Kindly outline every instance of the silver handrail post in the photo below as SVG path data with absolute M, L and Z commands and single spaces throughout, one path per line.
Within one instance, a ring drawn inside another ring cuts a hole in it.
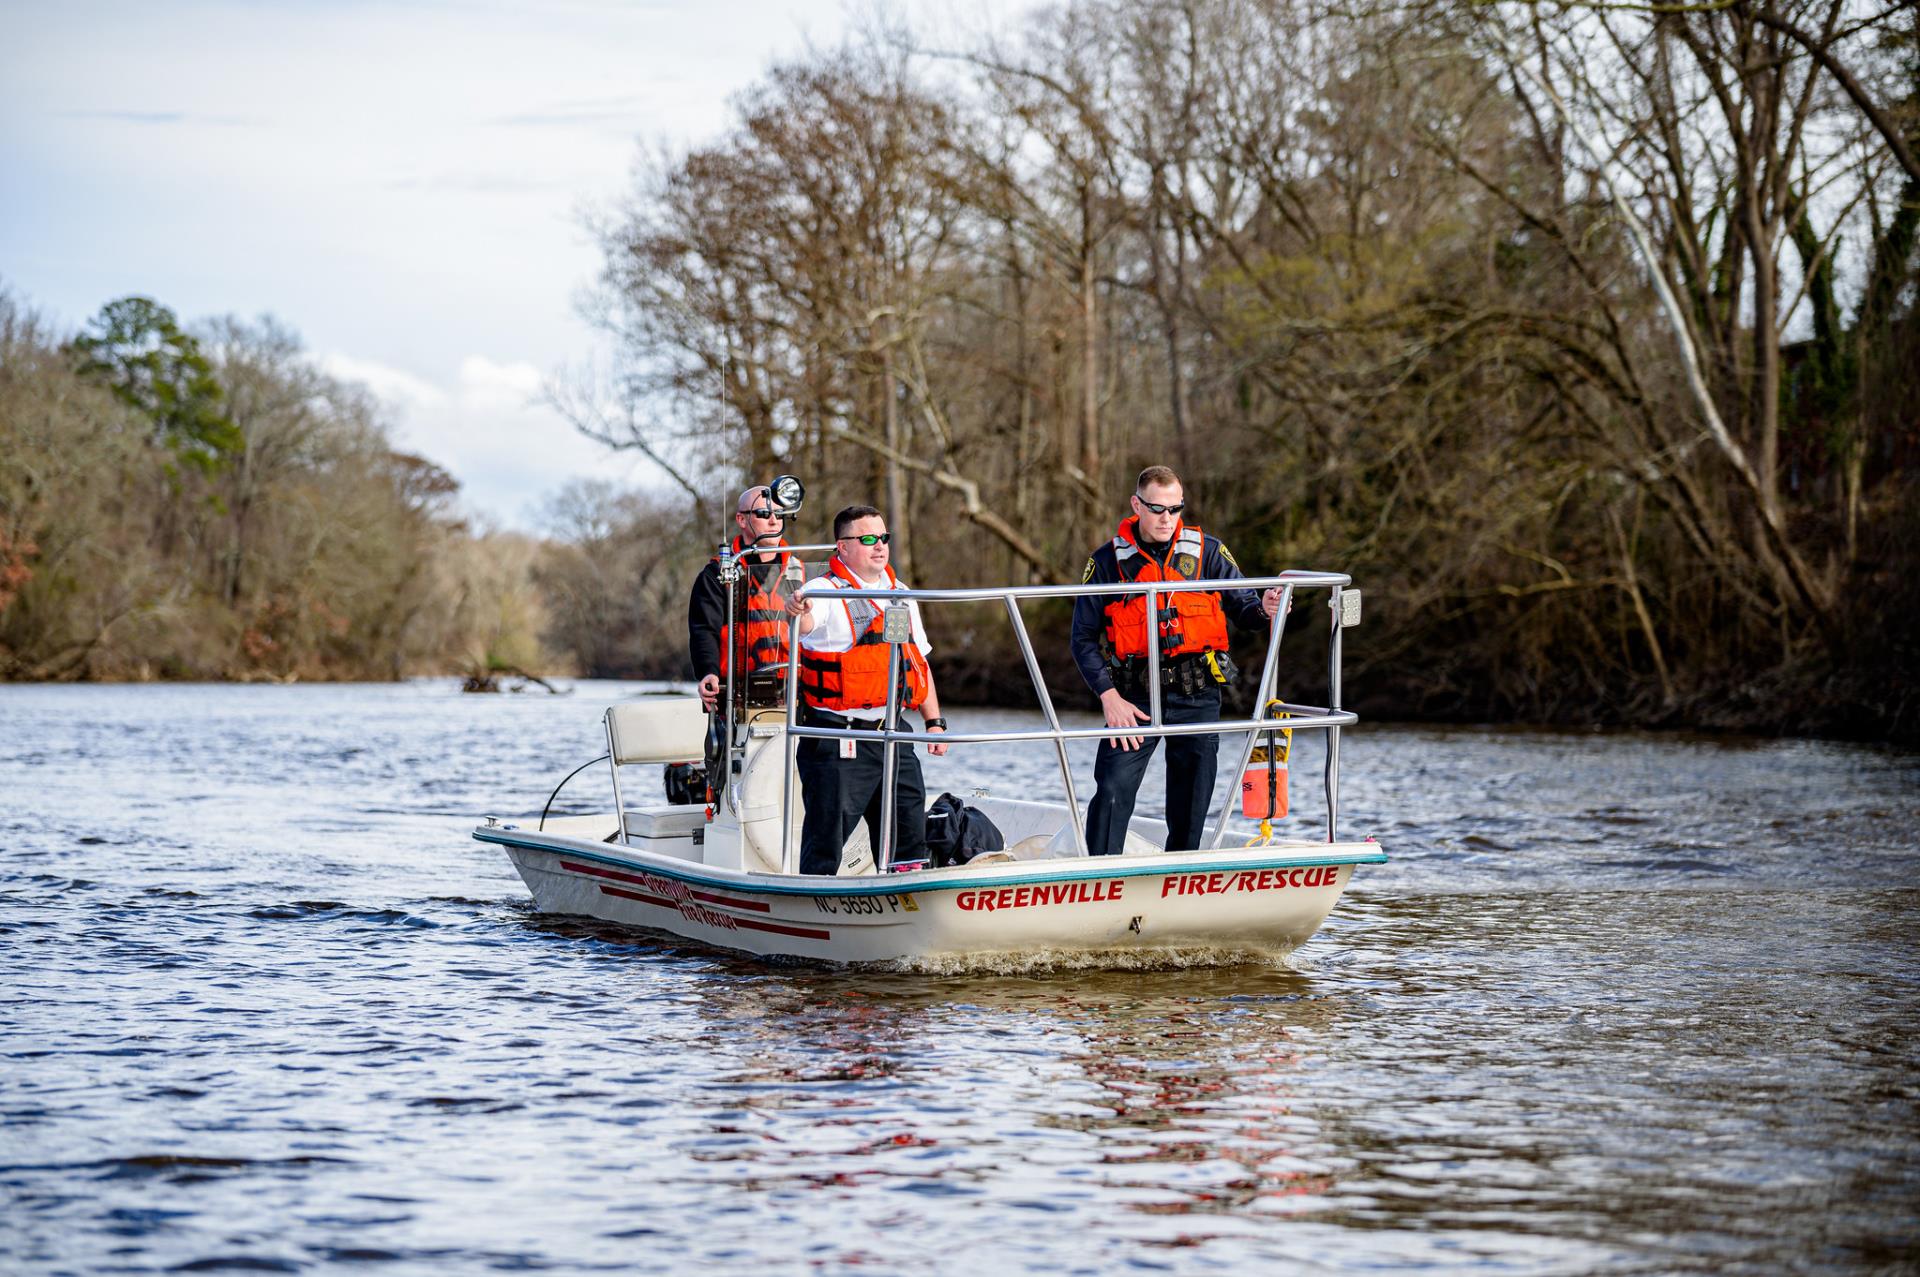
M 1270 622 L 1269 646 L 1265 656 L 1256 695 L 1253 717 L 1263 717 L 1267 703 L 1272 697 L 1277 678 L 1277 660 L 1292 600 L 1293 585 L 1282 586 L 1283 591 L 1278 610 Z M 1222 843 L 1232 801 L 1232 787 L 1245 774 L 1259 731 L 1250 729 L 1245 734 L 1237 767 L 1230 774 L 1231 782 L 1227 796 L 1223 799 L 1207 849 L 1218 849 Z
M 1342 588 L 1336 585 L 1331 591 L 1330 605 L 1329 674 L 1329 711 L 1339 712 L 1342 692 L 1341 673 L 1343 634 Z M 1328 812 L 1328 844 L 1337 842 L 1338 772 L 1340 728 L 1337 723 L 1328 727 L 1325 778 Z
M 1056 710 L 1035 655 L 1022 615 L 1014 598 L 1006 595 L 1003 600 L 1050 730 L 1057 733 L 1061 730 Z M 1083 818 L 1079 810 L 1065 738 L 1055 735 L 1054 740 L 1077 847 L 1082 857 L 1088 854 Z
M 789 615 L 788 620 L 788 644 L 789 650 L 785 702 L 786 727 L 783 743 L 784 764 L 782 775 L 781 872 L 788 874 L 797 873 L 796 855 L 791 836 L 792 794 L 798 739 L 794 733 L 798 695 L 800 649 L 798 625 L 800 617 Z
M 731 544 L 722 544 L 719 556 L 719 574 L 727 588 L 726 608 L 723 623 L 721 654 L 727 673 L 723 710 L 728 726 L 727 730 L 729 753 L 732 745 L 731 710 L 733 700 L 734 654 L 731 648 L 736 637 L 735 602 L 735 587 L 740 569 L 737 558 L 731 553 Z
M 612 709 L 610 708 L 602 718 L 607 742 L 611 781 L 613 790 L 617 832 L 622 847 L 627 846 L 627 841 L 624 820 L 624 812 L 618 778 L 619 765 L 612 722 Z
M 736 641 L 742 637 L 738 628 L 735 587 L 741 571 L 739 556 L 733 555 L 730 542 L 722 544 L 719 557 L 719 574 L 727 588 L 726 607 L 722 628 L 721 657 L 726 669 L 726 681 L 719 710 L 723 722 L 725 743 L 724 762 L 725 774 L 716 785 L 710 782 L 716 794 L 723 794 L 728 807 L 738 817 L 740 808 L 734 768 L 735 729 L 733 720 Z
M 1162 701 L 1159 674 L 1160 651 L 1159 638 L 1159 591 L 1150 584 L 1146 592 L 1147 608 L 1148 677 L 1150 710 L 1150 726 L 1157 727 L 1162 726 Z
M 894 739 L 898 709 L 901 656 L 900 644 L 889 642 L 888 694 L 883 725 L 883 756 L 881 845 L 875 857 L 876 870 L 886 872 L 891 865 L 896 826 L 894 806 L 896 785 L 894 772 L 896 744 Z

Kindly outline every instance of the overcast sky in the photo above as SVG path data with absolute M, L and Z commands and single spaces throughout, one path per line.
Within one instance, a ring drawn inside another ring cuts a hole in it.
M 469 509 L 509 526 L 530 526 L 540 500 L 571 477 L 600 476 L 647 486 L 658 481 L 643 462 L 596 447 L 531 400 L 545 377 L 594 354 L 594 337 L 573 312 L 573 296 L 592 281 L 598 258 L 579 216 L 622 193 L 642 146 L 700 141 L 724 127 L 728 96 L 748 86 L 773 59 L 838 40 L 849 19 L 839 0 L 741 0 L 641 3 L 612 0 L 381 0 L 178 0 L 168 3 L 75 2 L 8 5 L 0 54 L 0 285 L 70 329 L 118 296 L 148 294 L 189 322 L 217 314 L 274 315 L 297 330 L 325 367 L 369 384 L 390 406 L 398 443 L 447 467 L 463 482 Z

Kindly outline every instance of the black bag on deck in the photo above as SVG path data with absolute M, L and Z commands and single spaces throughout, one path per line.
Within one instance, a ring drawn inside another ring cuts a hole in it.
M 950 793 L 942 793 L 926 812 L 926 840 L 933 868 L 965 864 L 980 853 L 1004 849 L 1004 838 L 997 826 L 980 810 L 966 805 Z

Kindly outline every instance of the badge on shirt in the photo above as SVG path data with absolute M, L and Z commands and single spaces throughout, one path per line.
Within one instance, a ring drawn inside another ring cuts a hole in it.
M 1087 561 L 1083 576 L 1082 583 L 1090 583 L 1095 571 L 1095 562 L 1091 555 Z

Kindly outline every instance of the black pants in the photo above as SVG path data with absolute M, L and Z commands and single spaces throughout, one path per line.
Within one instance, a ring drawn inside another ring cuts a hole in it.
M 1216 778 L 1219 736 L 1212 734 L 1166 737 L 1166 798 L 1169 850 L 1196 849 L 1208 814 Z M 1090 855 L 1121 854 L 1140 783 L 1161 739 L 1148 736 L 1137 750 L 1123 750 L 1103 740 L 1098 750 L 1095 769 L 1096 791 L 1089 808 L 1086 833 Z M 1163 722 L 1174 724 L 1217 720 L 1222 700 L 1217 689 L 1190 695 L 1168 691 L 1162 697 Z M 1146 709 L 1144 692 L 1133 701 Z
M 854 758 L 842 758 L 840 740 L 802 739 L 795 754 L 805 807 L 802 831 L 801 870 L 807 874 L 837 874 L 848 837 L 862 819 L 867 823 L 870 847 L 877 866 L 882 843 L 883 745 L 876 741 L 858 741 Z M 926 854 L 925 791 L 918 756 L 909 743 L 895 744 L 895 826 L 893 858 L 897 861 L 923 858 Z M 851 725 L 841 717 L 808 710 L 801 720 L 808 725 L 842 727 Z

